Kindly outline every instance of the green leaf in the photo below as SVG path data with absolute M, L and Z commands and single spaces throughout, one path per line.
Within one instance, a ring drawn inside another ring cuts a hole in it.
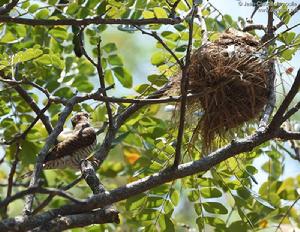
M 32 13 L 31 14 L 36 12 L 38 10 L 39 6 L 38 4 L 32 4 L 28 9 L 28 13 Z
M 14 55 L 13 57 L 12 64 L 15 64 L 20 63 L 34 59 L 38 57 L 42 54 L 43 54 L 43 51 L 39 49 L 30 48 L 24 51 L 21 51 Z
M 111 53 L 117 50 L 117 47 L 115 43 L 109 43 L 105 45 L 101 48 L 107 53 Z
M 65 40 L 68 38 L 68 33 L 65 28 L 60 27 L 56 27 L 52 29 L 49 32 L 49 34 L 53 36 L 53 37 L 58 39 Z
M 139 195 L 132 197 L 131 196 L 128 200 L 127 198 L 125 205 L 126 209 L 130 211 L 138 209 L 143 206 L 146 201 L 147 197 L 146 198 L 146 194 L 139 194 Z
M 137 217 L 138 220 L 143 221 L 155 219 L 158 217 L 159 213 L 159 211 L 155 209 L 143 209 L 142 212 L 139 213 Z
M 246 223 L 242 221 L 235 221 L 231 223 L 228 229 L 228 231 L 248 231 L 248 227 Z
M 163 204 L 164 200 L 162 197 L 152 196 L 153 197 L 148 197 L 147 200 L 146 207 L 149 208 L 155 208 L 159 207 Z
M 109 64 L 115 66 L 122 66 L 123 64 L 122 59 L 117 55 L 110 55 L 107 59 Z
M 160 227 L 160 231 L 172 232 L 175 231 L 174 225 L 172 221 L 170 220 L 170 216 L 166 215 L 160 215 L 158 221 Z
M 160 87 L 161 86 L 162 86 L 168 82 L 168 79 L 163 75 L 158 75 L 152 74 L 154 75 L 149 75 L 148 77 L 148 81 L 155 85 Z
M 204 219 L 202 217 L 198 217 L 196 220 L 196 223 L 198 227 L 198 231 L 203 231 L 204 227 Z
M 36 62 L 37 62 L 44 65 L 52 65 L 60 69 L 64 69 L 64 61 L 60 59 L 60 57 L 58 55 L 54 54 L 45 54 L 43 55 L 37 59 L 36 58 Z
M 66 87 L 65 87 L 58 89 L 55 93 L 54 91 L 54 96 L 57 96 L 65 98 L 69 98 L 73 96 L 73 92 L 70 88 Z
M 155 16 L 153 12 L 151 11 L 145 10 L 145 12 L 144 10 L 142 14 L 145 19 L 150 18 L 154 18 Z
M 114 80 L 113 75 L 111 70 L 105 70 L 104 74 L 104 78 L 106 82 L 110 85 L 114 84 Z
M 200 198 L 200 194 L 198 190 L 193 190 L 188 193 L 188 198 L 191 202 L 195 202 L 196 201 Z
M 113 72 L 116 77 L 122 85 L 126 88 L 131 88 L 132 86 L 132 77 L 131 75 L 125 68 L 121 67 L 116 67 L 112 69 Z
M 165 63 L 165 60 L 166 58 L 163 52 L 157 52 L 153 54 L 151 58 L 151 63 L 154 65 L 158 66 Z
M 175 207 L 178 203 L 180 198 L 179 199 L 179 194 L 177 190 L 173 189 L 172 190 L 170 194 L 170 197 L 171 201 L 174 205 Z
M 166 12 L 163 8 L 157 7 L 155 7 L 153 8 L 155 16 L 158 18 L 168 18 L 168 16 Z
M 222 192 L 216 188 L 201 188 L 200 193 L 201 191 L 201 196 L 205 198 L 217 198 L 222 196 Z
M 224 228 L 226 224 L 225 223 L 221 218 L 217 217 L 204 217 L 203 220 L 204 218 L 204 222 L 210 225 L 218 228 L 219 229 L 223 228 L 223 226 Z
M 227 208 L 222 205 L 221 203 L 217 202 L 206 202 L 202 203 L 202 204 L 206 212 L 216 214 L 227 214 L 228 212 Z
M 237 192 L 239 196 L 246 200 L 250 197 L 251 197 L 251 193 L 246 189 L 248 188 L 242 187 L 241 187 L 237 189 Z
M 0 100 L 0 116 L 2 116 L 8 114 L 10 112 L 10 108 L 8 107 L 6 102 L 4 100 Z
M 43 9 L 39 11 L 36 15 L 36 19 L 47 19 L 49 16 L 49 10 L 47 9 Z
M 146 7 L 147 3 L 147 0 L 137 0 L 136 3 L 135 8 L 138 9 L 142 9 L 142 10 Z
M 195 203 L 194 206 L 195 211 L 197 214 L 198 215 L 202 215 L 202 204 L 200 203 Z
M 86 81 L 86 77 L 83 76 L 79 76 L 78 78 L 77 76 L 72 84 L 72 87 L 76 87 L 78 91 L 88 93 L 92 91 L 94 87 L 93 86 L 87 79 Z

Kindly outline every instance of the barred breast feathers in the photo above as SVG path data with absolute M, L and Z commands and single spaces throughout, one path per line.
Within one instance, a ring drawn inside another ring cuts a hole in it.
M 45 159 L 45 168 L 61 168 L 71 166 L 74 160 L 83 159 L 87 157 L 92 152 L 96 145 L 96 133 L 93 127 L 92 127 L 86 122 L 79 122 L 74 128 L 73 133 L 67 138 L 63 141 L 57 144 L 48 154 Z

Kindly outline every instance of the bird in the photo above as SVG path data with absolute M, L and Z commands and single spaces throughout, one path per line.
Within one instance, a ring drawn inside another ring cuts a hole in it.
M 86 159 L 93 151 L 96 147 L 97 141 L 96 132 L 94 128 L 90 125 L 89 121 L 90 117 L 88 113 L 84 112 L 79 112 L 72 117 L 71 122 L 74 130 L 62 136 L 63 140 L 54 146 L 46 156 L 44 161 L 43 168 L 46 169 L 64 169 L 66 168 L 79 169 L 81 160 Z

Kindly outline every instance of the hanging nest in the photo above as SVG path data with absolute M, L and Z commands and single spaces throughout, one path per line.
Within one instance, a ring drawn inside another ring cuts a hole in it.
M 191 63 L 187 71 L 189 82 L 188 93 L 198 96 L 189 98 L 187 106 L 189 112 L 201 111 L 203 114 L 198 121 L 196 128 L 194 129 L 193 138 L 197 137 L 201 134 L 204 150 L 208 151 L 212 148 L 213 142 L 217 139 L 224 138 L 228 131 L 239 127 L 245 122 L 258 118 L 267 101 L 268 91 L 267 65 L 264 61 L 262 52 L 257 51 L 261 44 L 255 37 L 248 33 L 244 33 L 233 29 L 228 29 L 214 42 L 209 42 L 204 45 L 193 53 L 191 57 Z M 167 95 L 180 94 L 180 87 L 181 75 L 178 75 L 171 79 L 170 88 L 167 92 Z

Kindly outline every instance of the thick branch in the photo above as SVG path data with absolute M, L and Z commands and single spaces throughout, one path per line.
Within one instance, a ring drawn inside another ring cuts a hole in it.
M 10 229 L 14 231 L 19 230 L 19 231 L 31 229 L 39 226 L 45 222 L 54 219 L 59 215 L 64 216 L 83 212 L 108 205 L 128 198 L 148 190 L 165 183 L 181 178 L 201 172 L 207 171 L 212 167 L 229 158 L 243 152 L 248 152 L 257 146 L 276 136 L 276 131 L 267 131 L 236 141 L 234 141 L 230 144 L 214 152 L 200 160 L 180 165 L 175 169 L 169 169 L 141 179 L 111 191 L 95 195 L 89 199 L 88 199 L 86 203 L 65 205 L 58 209 L 54 209 L 50 211 L 33 216 L 16 218 L 4 220 L 0 223 L 0 231 L 6 231 Z
M 259 130 L 261 131 L 265 129 L 269 120 L 269 119 L 273 112 L 276 103 L 275 84 L 275 80 L 276 72 L 274 62 L 273 60 L 272 60 L 268 62 L 268 64 L 269 70 L 267 74 L 268 80 L 268 85 L 269 93 L 268 100 L 261 118 L 259 125 Z M 274 14 L 273 10 L 274 4 L 274 0 L 269 0 L 268 15 L 268 19 L 267 30 L 265 34 L 262 39 L 262 42 L 270 41 L 270 40 L 274 39 L 274 30 L 273 26 L 274 18 Z M 270 43 L 269 42 L 266 46 L 267 49 L 270 45 Z
M 108 24 L 112 25 L 114 24 L 135 25 L 139 25 L 158 24 L 162 24 L 171 25 L 178 24 L 183 21 L 179 18 L 172 19 L 168 18 L 160 18 L 138 19 L 108 19 L 110 18 L 105 19 L 100 17 L 89 18 L 83 19 L 61 19 L 55 20 L 41 19 L 19 18 L 14 18 L 7 16 L 0 16 L 0 22 L 7 23 L 12 23 L 28 25 L 36 26 L 40 25 L 41 26 L 46 26 L 65 25 L 82 26 L 86 26 L 92 24 L 98 24 L 96 25 L 104 24 Z
M 29 187 L 33 187 L 37 185 L 40 176 L 42 171 L 44 160 L 50 149 L 54 144 L 56 140 L 57 137 L 63 129 L 63 126 L 67 118 L 72 111 L 73 107 L 76 103 L 77 98 L 78 97 L 74 96 L 68 102 L 63 111 L 62 111 L 56 126 L 47 139 L 44 146 L 38 155 L 35 167 L 32 176 Z M 33 197 L 35 197 L 31 194 L 26 197 L 25 202 L 24 213 L 26 214 L 30 214 L 32 209 Z
M 93 192 L 93 194 L 99 194 L 105 192 L 105 188 L 104 187 L 100 182 L 92 165 L 89 160 L 83 160 L 81 163 L 81 170 L 83 177 Z
M 73 228 L 83 227 L 95 224 L 117 223 L 118 223 L 118 211 L 110 208 L 108 209 L 100 209 L 91 212 L 73 215 L 63 216 L 51 221 L 51 222 L 46 224 L 40 229 L 37 231 L 54 232 L 58 232 Z
M 267 74 L 268 80 L 268 85 L 269 93 L 268 100 L 263 112 L 259 125 L 259 130 L 261 131 L 265 129 L 272 114 L 276 103 L 275 84 L 275 80 L 276 72 L 275 68 L 274 61 L 269 61 L 268 65 L 269 69 Z

